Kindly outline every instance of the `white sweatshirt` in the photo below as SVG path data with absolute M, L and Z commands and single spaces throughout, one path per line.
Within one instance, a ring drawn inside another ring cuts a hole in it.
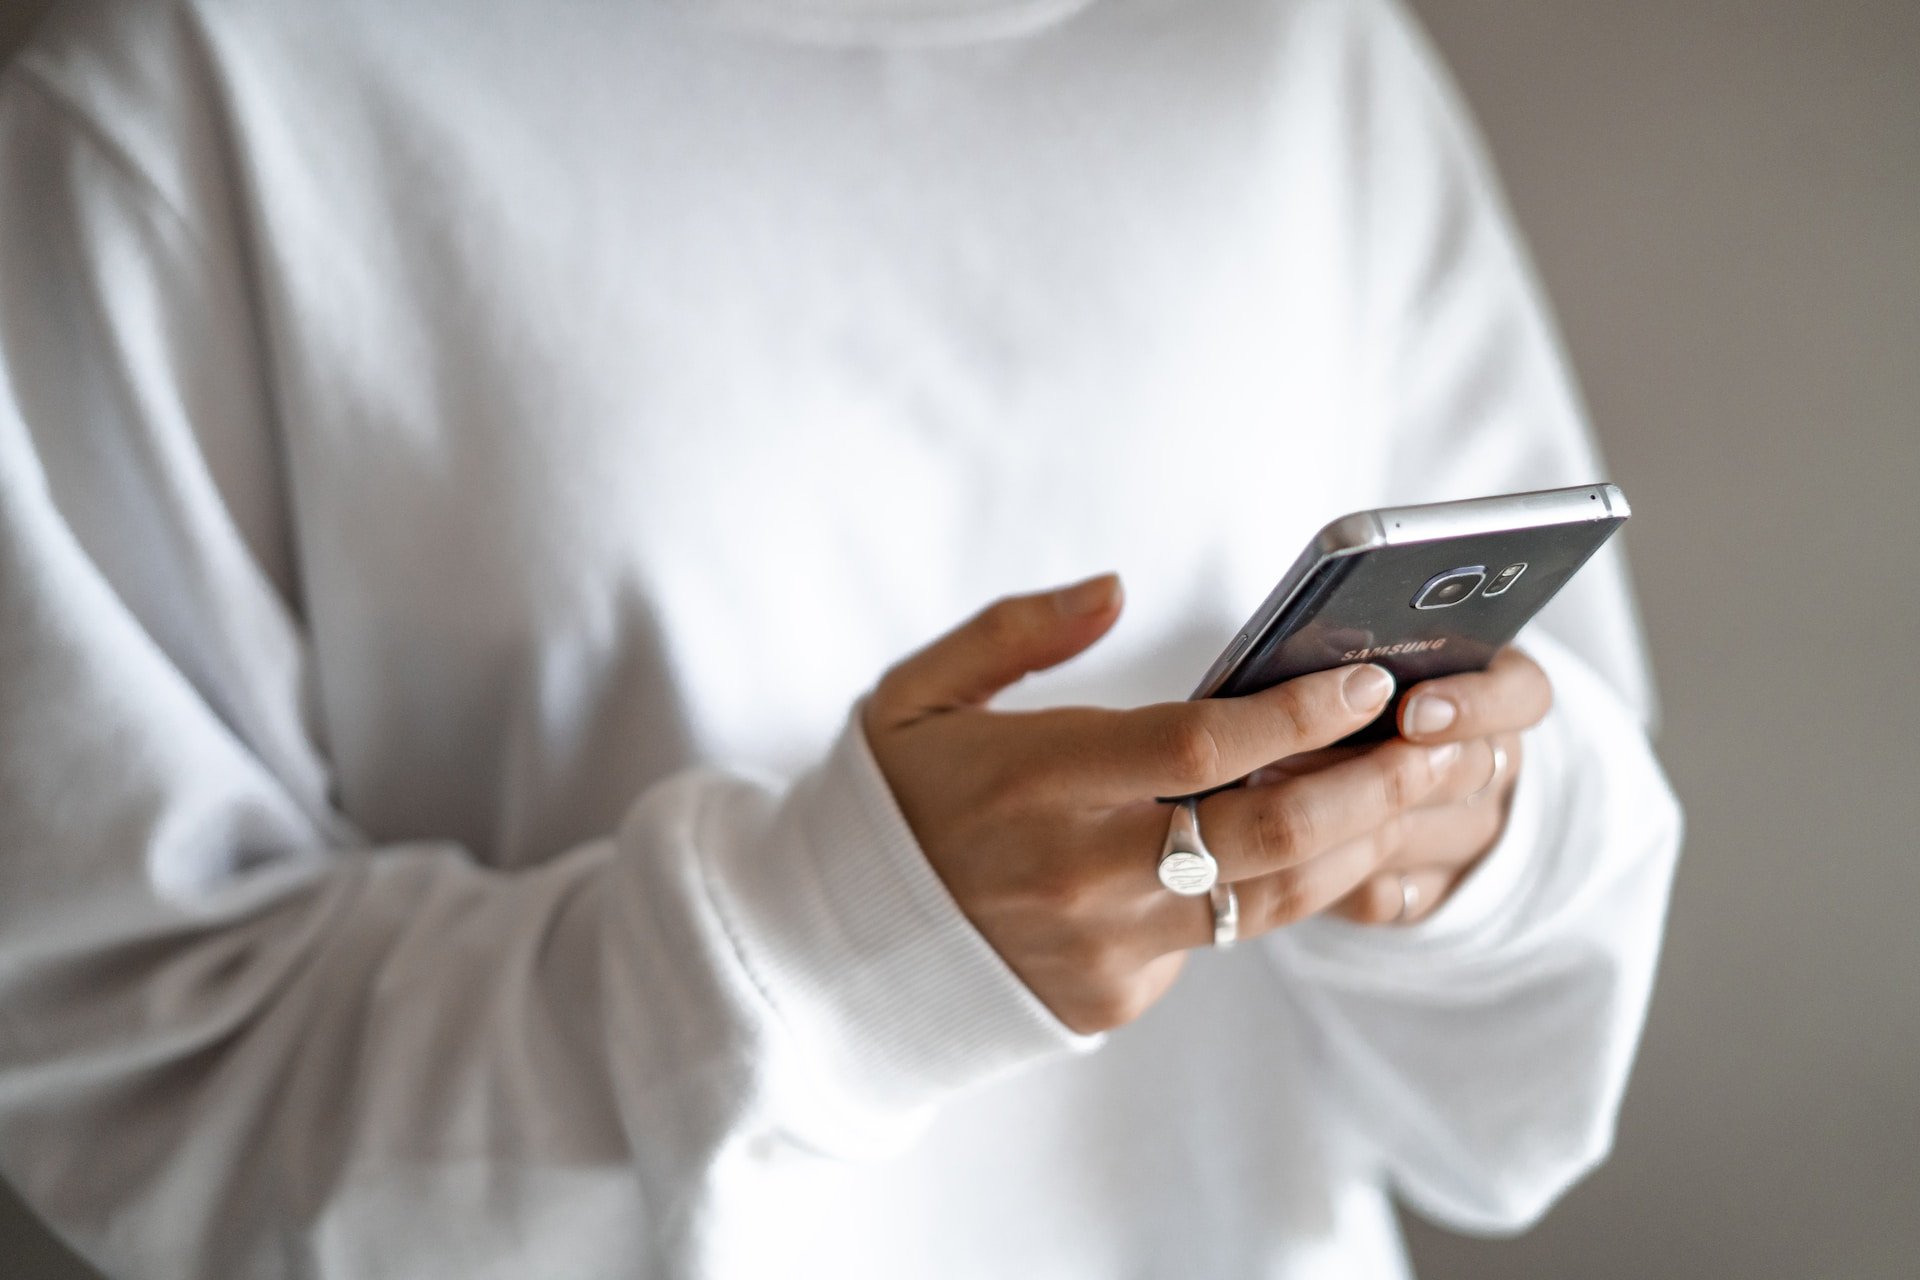
M 1679 821 L 1644 736 L 1651 709 L 1619 558 L 1589 566 L 1526 638 L 1557 684 L 1498 849 L 1427 923 L 1396 930 L 1317 920 L 1195 963 L 1160 1007 L 1102 1040 L 1066 1032 L 968 924 L 918 850 L 847 711 L 886 665 L 994 596 L 1117 568 L 1131 603 L 1111 638 L 1009 703 L 1178 699 L 1315 527 L 1353 507 L 1591 481 L 1603 475 L 1486 163 L 1423 42 L 1387 0 L 682 0 L 326 0 L 68 5 L 0 81 L 0 1169 L 101 1269 L 131 1277 L 1365 1277 L 1404 1273 L 1387 1190 L 1467 1229 L 1518 1229 L 1604 1154 L 1647 998 Z

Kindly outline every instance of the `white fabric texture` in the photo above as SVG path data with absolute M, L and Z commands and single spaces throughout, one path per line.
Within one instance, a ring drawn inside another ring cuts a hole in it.
M 1022 5 L 205 1 L 66 5 L 0 80 L 0 1170 L 77 1249 L 110 1274 L 142 1277 L 1393 1276 L 1405 1273 L 1387 1189 L 1450 1223 L 1518 1229 L 1604 1154 L 1648 996 L 1679 820 L 1645 738 L 1652 711 L 1619 553 L 1596 558 L 1532 630 L 1558 702 L 1534 734 L 1502 845 L 1438 914 L 1403 930 L 1316 921 L 1196 962 L 1160 1007 L 1106 1038 L 1068 1033 L 973 931 L 922 857 L 848 713 L 884 666 L 995 596 L 1119 569 L 1128 613 L 1091 654 L 1013 691 L 1008 706 L 1179 698 L 1318 525 L 1356 507 L 1593 481 L 1602 475 L 1542 307 L 1470 128 L 1409 19 L 1382 0 L 1130 0 Z

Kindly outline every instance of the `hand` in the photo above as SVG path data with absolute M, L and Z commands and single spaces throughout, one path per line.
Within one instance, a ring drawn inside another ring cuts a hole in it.
M 1332 907 L 1333 912 L 1356 922 L 1375 924 L 1412 923 L 1439 908 L 1500 838 L 1522 762 L 1521 732 L 1539 722 L 1552 704 L 1552 686 L 1542 669 L 1520 650 L 1510 647 L 1499 652 L 1485 671 L 1440 678 L 1414 686 L 1398 710 L 1402 738 L 1421 744 L 1458 744 L 1463 755 L 1453 770 L 1454 784 L 1437 788 L 1422 803 L 1381 826 L 1368 837 L 1378 869 Z M 1308 771 L 1299 760 L 1256 775 L 1250 782 L 1256 786 L 1276 776 L 1297 776 Z
M 1235 782 L 1270 762 L 1326 747 L 1372 720 L 1392 693 L 1391 677 L 1369 664 L 1316 673 L 1246 697 L 1161 704 L 1122 711 L 1081 708 L 999 713 L 986 707 L 993 695 L 1026 674 L 1058 664 L 1094 644 L 1116 620 L 1121 604 L 1117 579 L 1105 576 L 1059 592 L 1004 599 L 887 672 L 865 703 L 862 722 L 872 751 L 924 853 L 968 918 L 1037 996 L 1067 1025 L 1083 1033 L 1111 1028 L 1136 1018 L 1173 984 L 1188 948 L 1212 941 L 1207 900 L 1178 897 L 1161 887 L 1154 870 L 1171 814 L 1155 797 L 1197 793 Z M 1462 748 L 1395 741 L 1302 776 L 1210 795 L 1201 805 L 1203 828 L 1227 879 L 1241 892 L 1244 937 L 1302 919 L 1347 898 L 1398 851 L 1372 837 L 1435 798 L 1462 800 L 1485 779 L 1461 774 Z

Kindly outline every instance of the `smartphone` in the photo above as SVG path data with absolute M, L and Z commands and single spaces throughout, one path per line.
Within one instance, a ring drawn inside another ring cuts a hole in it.
M 1381 716 L 1345 741 L 1375 741 L 1395 734 L 1399 699 L 1416 682 L 1484 667 L 1631 515 L 1620 488 L 1603 484 L 1352 513 L 1325 526 L 1207 671 L 1192 698 L 1244 695 L 1310 672 L 1357 662 L 1376 662 L 1394 674 L 1397 693 Z

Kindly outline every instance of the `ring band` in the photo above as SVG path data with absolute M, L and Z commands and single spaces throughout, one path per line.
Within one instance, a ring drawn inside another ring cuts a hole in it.
M 1188 798 L 1176 803 L 1157 868 L 1158 878 L 1167 889 L 1182 896 L 1198 896 L 1210 892 L 1218 879 L 1218 865 L 1200 836 L 1196 799 Z
M 1399 883 L 1401 895 L 1401 904 L 1399 912 L 1394 918 L 1394 923 L 1402 923 L 1409 919 L 1419 906 L 1419 889 L 1417 884 L 1405 873 L 1399 875 Z
M 1508 754 L 1505 748 L 1497 743 L 1491 745 L 1492 759 L 1492 769 L 1486 782 L 1467 797 L 1465 803 L 1472 804 L 1479 800 L 1498 783 L 1505 771 L 1508 761 Z
M 1232 884 L 1223 882 L 1215 885 L 1211 890 L 1210 899 L 1213 911 L 1213 945 L 1218 949 L 1229 949 L 1237 939 L 1239 930 L 1239 915 L 1237 895 Z

